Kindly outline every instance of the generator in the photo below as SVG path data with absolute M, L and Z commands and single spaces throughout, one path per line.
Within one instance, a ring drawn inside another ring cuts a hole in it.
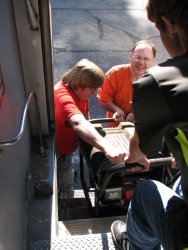
M 140 165 L 137 163 L 132 163 L 112 164 L 101 151 L 82 140 L 80 141 L 80 177 L 82 186 L 91 216 L 100 216 L 109 211 L 112 216 L 114 210 L 114 214 L 121 213 L 125 214 L 128 208 L 129 203 L 134 191 L 136 184 L 144 179 L 152 179 L 160 181 L 164 183 L 171 181 L 174 176 L 169 169 L 172 162 L 172 158 L 165 146 L 165 156 L 161 150 L 153 159 L 150 159 L 150 166 L 149 171 L 137 172 L 130 171 L 130 168 Z M 131 134 L 132 134 L 135 128 L 133 123 L 129 122 L 122 122 L 115 128 L 102 126 L 104 125 L 101 124 L 113 121 L 112 119 L 106 118 L 99 119 L 94 119 L 90 121 L 98 132 L 99 134 L 116 147 L 128 148 Z M 85 168 L 88 168 L 89 176 L 89 184 L 85 174 Z M 91 200 L 91 193 L 94 193 L 94 205 Z

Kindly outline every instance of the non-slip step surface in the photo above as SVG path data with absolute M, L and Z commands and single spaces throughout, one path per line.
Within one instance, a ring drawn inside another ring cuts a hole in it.
M 54 240 L 50 241 L 46 240 L 40 241 L 34 241 L 30 242 L 30 246 L 29 250 L 114 250 L 115 248 L 110 233 L 104 233 L 102 234 L 83 235 L 81 236 L 67 236 L 63 238 L 58 238 Z

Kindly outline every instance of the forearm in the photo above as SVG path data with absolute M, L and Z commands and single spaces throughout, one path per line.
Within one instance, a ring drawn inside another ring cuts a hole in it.
M 78 134 L 80 138 L 101 151 L 102 151 L 105 155 L 107 150 L 106 150 L 108 146 L 108 142 L 99 134 L 89 121 L 88 121 L 81 116 L 77 116 L 76 119 L 72 120 L 71 123 L 73 130 Z
M 83 115 L 78 114 L 74 114 L 69 120 L 69 122 L 72 128 L 79 137 L 91 145 L 95 147 L 105 154 L 105 155 L 112 163 L 117 164 L 123 163 L 127 152 L 121 148 L 119 148 L 115 147 L 99 134 L 95 129 L 90 122 L 85 119 Z
M 127 157 L 127 162 L 136 163 L 136 162 L 142 164 L 144 167 L 145 165 L 145 169 L 146 171 L 149 167 L 149 163 L 147 159 L 146 160 L 146 155 L 140 150 L 139 145 L 139 139 L 136 131 L 135 129 L 132 133 L 131 138 L 130 136 L 129 152 L 128 159 Z

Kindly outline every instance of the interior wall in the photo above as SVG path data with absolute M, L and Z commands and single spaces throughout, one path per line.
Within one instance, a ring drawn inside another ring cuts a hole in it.
M 26 180 L 29 173 L 30 149 L 29 127 L 27 123 L 22 139 L 15 144 L 1 149 L 0 160 L 0 240 L 0 250 L 20 250 L 25 249 L 26 241 L 26 231 L 27 219 L 26 215 L 27 207 L 27 193 Z M 17 135 L 19 128 L 21 116 L 25 100 L 25 90 L 24 88 L 22 71 L 20 63 L 20 57 L 17 39 L 16 28 L 14 22 L 14 15 L 11 0 L 7 0 L 5 1 L 1 1 L 0 14 L 0 32 L 1 36 L 0 43 L 0 53 L 1 77 L 5 86 L 3 97 L 1 95 L 0 118 L 0 141 L 6 141 L 12 139 Z
M 12 1 L 14 10 L 14 14 L 17 36 L 19 47 L 20 58 L 22 67 L 22 71 L 24 82 L 24 86 L 27 95 L 30 91 L 34 91 L 37 94 L 39 103 L 40 114 L 41 118 L 41 127 L 43 135 L 49 135 L 49 121 L 47 107 L 47 102 L 45 80 L 46 82 L 44 68 L 45 60 L 45 54 L 43 46 L 41 39 L 42 32 L 41 27 L 41 18 L 39 11 L 38 1 L 34 0 L 21 0 L 19 1 Z M 36 118 L 36 112 L 35 105 L 31 105 L 29 112 L 29 116 L 31 129 L 33 135 L 38 135 L 38 126 Z M 53 91 L 51 94 L 53 95 Z

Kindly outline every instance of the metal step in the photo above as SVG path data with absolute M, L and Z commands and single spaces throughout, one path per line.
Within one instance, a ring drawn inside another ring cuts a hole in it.
M 115 249 L 111 236 L 110 231 L 110 227 L 112 223 L 116 220 L 120 220 L 125 221 L 127 216 L 116 216 L 114 217 L 97 218 L 83 219 L 75 220 L 59 221 L 59 234 L 57 238 L 50 240 L 39 240 L 30 242 L 29 250 L 75 250 L 80 250 L 84 249 L 91 250 L 89 249 L 96 250 L 94 249 L 101 250 L 110 250 Z
M 69 220 L 63 221 L 59 221 L 59 237 L 63 237 L 69 235 L 75 236 L 76 235 L 96 234 L 101 233 L 106 233 L 110 232 L 110 227 L 112 223 L 116 220 L 126 221 L 126 216 L 116 216 L 112 217 L 95 218 L 85 219 Z
M 94 211 L 95 203 L 95 195 L 94 191 L 90 188 L 89 195 L 90 199 L 93 210 L 92 213 L 88 208 L 87 204 L 83 190 L 75 190 L 74 193 L 73 197 L 64 199 L 59 200 L 59 219 L 60 221 L 80 219 L 89 219 L 87 218 L 95 217 L 95 209 Z M 99 216 L 102 217 L 120 216 L 125 214 L 127 210 L 120 207 L 119 203 L 117 204 L 108 204 L 108 206 L 104 205 L 106 204 L 101 204 L 100 207 L 100 212 Z
M 89 235 L 73 236 L 67 236 L 63 238 L 59 238 L 49 241 L 51 240 L 34 241 L 30 242 L 30 246 L 29 250 L 114 250 L 115 248 L 110 233 L 105 233 L 101 234 L 93 234 Z

